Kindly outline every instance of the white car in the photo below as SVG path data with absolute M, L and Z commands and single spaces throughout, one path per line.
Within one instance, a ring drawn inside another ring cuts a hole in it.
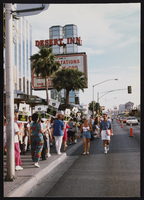
M 135 125 L 133 124 L 138 125 L 138 120 L 134 117 L 128 117 L 126 121 L 126 124 L 129 125 L 130 125 L 130 122 L 132 122 L 132 125 Z

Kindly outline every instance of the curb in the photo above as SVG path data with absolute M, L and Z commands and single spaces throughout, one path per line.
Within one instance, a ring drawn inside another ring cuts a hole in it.
M 5 197 L 26 197 L 26 196 L 32 189 L 34 187 L 37 185 L 38 181 L 42 179 L 63 161 L 70 155 L 78 148 L 82 145 L 83 141 L 81 139 L 81 141 L 77 143 L 78 144 L 74 146 L 69 149 L 66 153 L 62 153 L 57 159 L 56 157 L 56 160 L 52 162 L 45 167 L 41 169 L 42 170 L 37 173 L 38 174 L 33 175 L 27 180 L 12 191 L 5 195 Z

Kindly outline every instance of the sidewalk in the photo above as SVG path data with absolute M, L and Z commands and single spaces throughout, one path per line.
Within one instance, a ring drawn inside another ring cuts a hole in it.
M 4 156 L 4 189 L 3 196 L 6 197 L 22 197 L 26 196 L 37 183 L 40 179 L 42 179 L 50 172 L 59 164 L 65 159 L 73 153 L 78 147 L 82 145 L 82 138 L 78 138 L 77 140 L 77 144 L 68 145 L 65 152 L 61 151 L 62 153 L 61 155 L 57 155 L 55 147 L 54 142 L 53 140 L 53 145 L 50 150 L 51 156 L 50 158 L 47 158 L 47 160 L 42 161 L 41 158 L 39 162 L 40 168 L 38 168 L 34 167 L 33 160 L 32 162 L 30 151 L 27 151 L 25 155 L 21 155 L 21 159 L 23 170 L 21 171 L 15 171 L 15 174 L 17 178 L 15 181 L 5 181 L 5 177 L 7 172 L 6 165 L 6 156 Z

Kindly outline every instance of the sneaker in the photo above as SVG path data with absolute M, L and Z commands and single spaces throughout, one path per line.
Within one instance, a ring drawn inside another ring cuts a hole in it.
M 109 151 L 109 145 L 107 145 L 107 151 Z
M 63 153 L 59 152 L 58 155 L 61 155 Z
M 66 147 L 68 147 L 68 145 L 66 143 Z
M 17 171 L 23 170 L 24 169 L 20 166 L 16 166 L 15 169 Z
M 74 143 L 77 144 L 77 140 L 76 139 Z
M 41 166 L 37 164 L 39 163 L 34 163 L 34 166 L 39 168 Z
M 104 151 L 105 155 L 107 152 L 106 148 Z
M 51 157 L 51 154 L 49 153 L 48 152 L 47 157 Z
M 68 143 L 71 145 L 72 143 L 73 142 Z

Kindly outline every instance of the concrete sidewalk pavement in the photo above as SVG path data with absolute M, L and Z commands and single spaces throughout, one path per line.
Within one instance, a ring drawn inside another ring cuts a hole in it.
M 30 151 L 26 152 L 26 154 L 25 155 L 21 155 L 21 159 L 23 170 L 19 171 L 15 171 L 16 178 L 15 181 L 5 181 L 5 177 L 7 173 L 6 162 L 6 156 L 4 156 L 4 187 L 3 196 L 6 197 L 23 197 L 27 195 L 31 190 L 37 184 L 39 180 L 44 178 L 49 173 L 58 165 L 74 152 L 74 151 L 82 145 L 82 138 L 78 138 L 77 140 L 77 144 L 68 145 L 65 152 L 61 151 L 62 153 L 61 155 L 57 155 L 54 143 L 53 141 L 53 145 L 50 150 L 51 156 L 50 158 L 47 158 L 47 160 L 43 160 L 42 162 L 41 158 L 39 162 L 40 168 L 36 168 L 34 165 L 33 160 L 32 162 Z

